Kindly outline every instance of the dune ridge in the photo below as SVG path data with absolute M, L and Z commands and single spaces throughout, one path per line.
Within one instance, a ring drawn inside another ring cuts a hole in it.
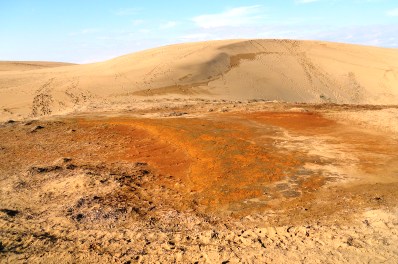
M 171 45 L 126 55 L 102 62 L 82 65 L 69 65 L 37 63 L 39 69 L 21 69 L 6 70 L 8 64 L 0 63 L 0 119 L 36 117 L 82 110 L 88 107 L 105 110 L 111 107 L 121 107 L 133 104 L 138 100 L 160 98 L 198 98 L 236 100 L 244 100 L 257 99 L 312 103 L 369 104 L 398 104 L 398 49 L 393 49 L 314 41 L 278 40 L 223 40 Z
M 57 62 L 36 61 L 0 61 L 0 71 L 22 71 L 35 70 L 45 68 L 60 67 L 62 66 L 77 65 L 73 63 Z

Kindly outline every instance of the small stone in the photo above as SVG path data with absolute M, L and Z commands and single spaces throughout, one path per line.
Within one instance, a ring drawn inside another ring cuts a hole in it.
M 168 115 L 169 116 L 180 116 L 188 114 L 187 112 L 173 112 Z
M 39 130 L 44 129 L 44 127 L 40 125 L 37 125 L 39 126 L 34 126 L 36 127 L 32 128 L 30 132 L 33 133 L 38 131 Z
M 28 121 L 23 124 L 26 126 L 28 126 L 33 124 L 35 122 L 33 121 Z
M 46 173 L 54 171 L 60 170 L 63 168 L 61 167 L 56 165 L 54 166 L 45 166 L 47 167 L 32 166 L 29 170 L 29 172 L 33 174 Z
M 71 170 L 73 170 L 77 168 L 77 166 L 73 164 L 68 164 L 66 167 L 66 169 Z
M 6 209 L 0 209 L 0 211 L 6 214 L 11 217 L 15 217 L 18 213 L 19 215 L 19 211 L 18 210 Z
M 347 240 L 347 244 L 350 246 L 353 246 L 354 245 L 353 241 L 354 243 L 354 239 L 351 237 L 350 236 Z
M 67 163 L 73 160 L 70 158 L 65 157 L 65 158 L 62 159 L 64 163 Z
M 76 215 L 76 220 L 79 221 L 80 221 L 84 218 L 84 214 L 79 213 L 79 214 Z

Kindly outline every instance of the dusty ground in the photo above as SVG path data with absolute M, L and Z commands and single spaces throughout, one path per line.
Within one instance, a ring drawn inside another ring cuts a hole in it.
M 144 102 L 141 108 L 104 113 L 96 112 L 4 123 L 0 127 L 0 262 L 53 263 L 61 261 L 65 263 L 142 263 L 262 263 L 266 262 L 289 263 L 334 263 L 339 262 L 362 263 L 396 263 L 398 258 L 398 176 L 397 107 L 330 105 L 288 104 L 257 101 L 238 102 L 216 101 Z

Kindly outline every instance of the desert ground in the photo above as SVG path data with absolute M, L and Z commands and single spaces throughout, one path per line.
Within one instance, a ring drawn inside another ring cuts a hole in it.
M 0 262 L 11 263 L 398 263 L 398 50 L 324 42 L 281 40 L 232 40 L 173 45 L 127 55 L 103 62 L 83 65 L 43 62 L 0 62 Z

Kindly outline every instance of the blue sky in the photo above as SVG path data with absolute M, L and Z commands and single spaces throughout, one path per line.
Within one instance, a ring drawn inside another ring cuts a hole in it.
M 193 1 L 181 0 L 147 0 L 143 1 L 123 0 L 14 0 L 0 0 L 0 60 L 31 60 L 62 61 L 82 63 L 99 61 L 140 50 L 174 43 L 220 39 L 253 38 L 281 38 L 322 40 L 398 48 L 398 0 L 291 0 L 267 1 L 245 0 L 238 1 L 230 0 Z

